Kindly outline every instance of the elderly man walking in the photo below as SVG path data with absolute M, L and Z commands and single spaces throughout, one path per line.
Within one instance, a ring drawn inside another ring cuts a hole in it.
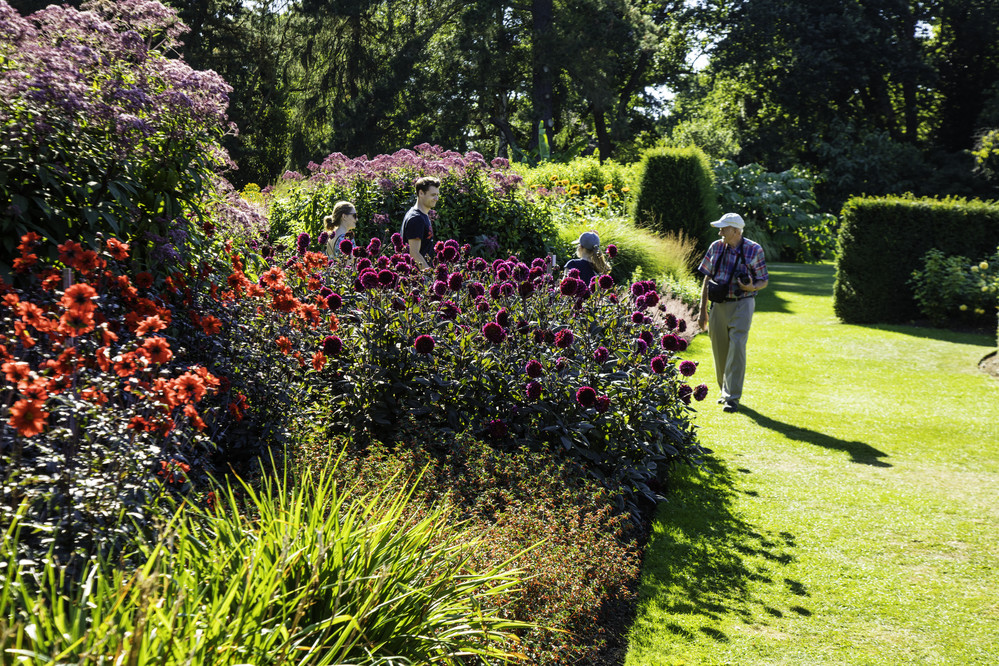
M 768 277 L 763 248 L 758 243 L 743 237 L 744 219 L 736 213 L 727 213 L 710 225 L 719 229 L 720 239 L 711 244 L 698 269 L 704 276 L 700 302 L 699 327 L 708 329 L 721 397 L 719 401 L 727 412 L 737 412 L 742 395 L 746 366 L 746 349 L 757 293 L 768 285 Z M 711 300 L 710 314 L 706 305 Z

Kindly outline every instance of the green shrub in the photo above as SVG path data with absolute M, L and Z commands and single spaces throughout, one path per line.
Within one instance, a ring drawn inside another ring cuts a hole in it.
M 942 326 L 952 321 L 963 321 L 978 325 L 985 325 L 991 322 L 993 312 L 999 299 L 999 249 L 990 257 L 974 261 L 962 256 L 948 256 L 934 248 L 924 255 L 921 268 L 913 272 L 909 283 L 922 313 L 937 325 Z
M 321 165 L 311 164 L 312 175 L 306 180 L 298 173 L 288 172 L 276 190 L 283 193 L 281 197 L 273 196 L 270 202 L 271 239 L 285 238 L 286 247 L 291 235 L 305 232 L 315 239 L 322 231 L 322 218 L 331 213 L 337 200 L 354 202 L 358 212 L 357 237 L 377 237 L 386 242 L 392 233 L 399 231 L 405 213 L 415 202 L 414 180 L 425 175 L 441 178 L 441 197 L 432 216 L 435 238 L 452 238 L 503 254 L 524 253 L 533 256 L 546 256 L 555 237 L 554 225 L 545 207 L 527 198 L 519 175 L 512 171 L 504 158 L 496 158 L 489 164 L 477 152 L 462 154 L 423 144 L 412 150 L 401 150 L 391 155 L 351 159 L 337 153 L 328 156 Z
M 544 162 L 534 167 L 521 163 L 516 163 L 512 166 L 523 178 L 525 187 L 532 190 L 542 189 L 552 191 L 562 190 L 573 199 L 585 201 L 593 197 L 604 198 L 606 193 L 616 193 L 607 199 L 608 206 L 616 212 L 622 212 L 627 209 L 629 199 L 628 194 L 632 191 L 638 164 L 624 165 L 608 160 L 602 163 L 596 157 L 579 157 L 565 163 Z
M 839 318 L 848 323 L 901 322 L 919 318 L 920 312 L 912 289 L 908 284 L 912 271 L 919 266 L 926 252 L 935 248 L 947 255 L 983 256 L 993 251 L 999 243 L 999 205 L 976 200 L 950 199 L 943 200 L 906 197 L 854 198 L 847 202 L 841 214 L 842 225 L 837 244 L 836 281 L 834 291 L 834 309 Z
M 173 234 L 189 235 L 201 231 L 192 223 L 202 207 L 201 198 L 228 160 L 220 142 L 227 126 L 225 113 L 230 87 L 213 71 L 196 71 L 173 55 L 183 30 L 175 11 L 153 1 L 142 5 L 88 1 L 82 9 L 50 7 L 23 18 L 3 2 L 4 39 L 0 44 L 0 86 L 5 90 L 0 112 L 0 274 L 10 274 L 8 262 L 21 235 L 31 230 L 52 241 L 76 240 L 97 248 L 101 233 L 133 242 L 132 261 L 147 260 L 145 247 L 166 243 Z
M 41 565 L 18 559 L 16 543 L 22 525 L 15 519 L 0 546 L 2 589 L 0 593 L 0 650 L 4 663 L 31 664 L 42 658 L 63 664 L 94 664 L 95 656 L 112 655 L 124 663 L 193 664 L 197 665 L 280 664 L 506 663 L 502 645 L 513 631 L 526 625 L 500 617 L 499 602 L 518 582 L 517 573 L 502 564 L 477 568 L 469 559 L 482 548 L 479 541 L 452 528 L 453 517 L 441 510 L 413 516 L 407 484 L 389 478 L 388 489 L 365 497 L 346 495 L 327 471 L 314 476 L 307 472 L 294 483 L 265 476 L 260 492 L 244 484 L 239 495 L 229 487 L 206 515 L 184 505 L 152 544 L 139 543 L 140 565 L 136 571 L 124 570 L 115 559 L 97 558 L 81 583 L 69 582 L 51 558 Z
M 480 541 L 471 561 L 475 569 L 487 570 L 505 561 L 530 574 L 516 591 L 506 595 L 502 603 L 508 618 L 538 625 L 519 634 L 519 640 L 509 648 L 527 655 L 534 664 L 600 663 L 598 656 L 623 642 L 625 626 L 608 626 L 615 612 L 628 614 L 639 572 L 636 531 L 624 516 L 613 511 L 614 502 L 596 482 L 583 480 L 575 466 L 552 453 L 527 449 L 500 450 L 465 433 L 457 435 L 426 428 L 414 420 L 408 424 L 398 442 L 361 451 L 349 446 L 336 474 L 358 492 L 377 492 L 399 478 L 420 477 L 414 488 L 409 510 L 420 515 L 445 502 L 467 520 L 454 528 Z M 337 441 L 303 434 L 299 461 L 307 468 L 317 467 L 341 446 Z
M 751 164 L 741 167 L 729 160 L 715 162 L 714 170 L 720 207 L 726 211 L 738 212 L 747 221 L 747 236 L 764 246 L 766 256 L 769 261 L 783 260 L 801 262 L 815 261 L 830 257 L 835 241 L 835 216 L 821 213 L 813 191 L 814 181 L 804 172 L 794 169 L 778 173 L 768 172 L 759 164 Z
M 703 241 L 713 240 L 714 235 L 708 223 L 719 218 L 721 214 L 714 185 L 714 179 L 707 156 L 699 148 L 657 148 L 646 152 L 640 165 L 632 213 L 636 224 L 657 230 L 661 233 L 683 233 L 691 238 Z

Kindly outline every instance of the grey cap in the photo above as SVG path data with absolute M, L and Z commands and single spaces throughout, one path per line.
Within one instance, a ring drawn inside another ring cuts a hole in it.
M 580 235 L 579 239 L 574 242 L 575 245 L 579 245 L 589 250 L 593 250 L 599 248 L 600 240 L 598 234 L 593 231 L 587 231 Z

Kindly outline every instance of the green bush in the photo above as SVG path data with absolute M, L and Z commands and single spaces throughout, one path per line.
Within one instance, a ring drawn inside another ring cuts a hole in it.
M 99 234 L 110 234 L 133 243 L 132 261 L 145 260 L 146 246 L 162 245 L 178 234 L 186 237 L 201 231 L 192 223 L 202 207 L 201 198 L 229 161 L 220 143 L 227 126 L 225 112 L 230 88 L 215 72 L 194 70 L 173 55 L 183 30 L 175 11 L 155 2 L 141 4 L 86 2 L 82 10 L 52 6 L 22 19 L 7 3 L 0 5 L 4 34 L 0 47 L 0 86 L 4 91 L 0 116 L 0 275 L 11 272 L 7 261 L 22 234 L 32 231 L 51 241 L 75 240 L 97 248 Z
M 999 249 L 991 256 L 980 260 L 972 261 L 963 256 L 948 256 L 934 248 L 924 255 L 921 268 L 913 272 L 909 282 L 921 311 L 935 324 L 942 326 L 952 321 L 962 321 L 978 325 L 986 325 L 991 322 L 993 311 L 999 302 Z
M 552 191 L 562 190 L 573 199 L 586 200 L 595 196 L 601 199 L 608 192 L 616 193 L 618 197 L 610 196 L 609 207 L 619 212 L 625 210 L 629 199 L 628 194 L 632 191 L 637 171 L 637 164 L 625 165 L 609 160 L 602 163 L 595 157 L 579 157 L 565 163 L 544 162 L 534 167 L 521 163 L 515 163 L 513 167 L 523 178 L 525 187 L 532 190 L 542 189 Z
M 123 663 L 211 666 L 288 664 L 305 665 L 413 663 L 506 663 L 502 643 L 525 624 L 501 618 L 498 601 L 518 583 L 517 573 L 501 563 L 477 568 L 470 559 L 483 546 L 467 532 L 455 532 L 453 517 L 439 509 L 417 517 L 410 509 L 408 484 L 389 478 L 388 490 L 365 496 L 344 494 L 328 470 L 313 476 L 307 472 L 295 481 L 265 476 L 260 492 L 247 485 L 225 491 L 206 514 L 184 505 L 153 542 L 138 544 L 140 567 L 132 572 L 115 558 L 96 558 L 80 583 L 69 580 L 51 557 L 39 565 L 18 558 L 19 519 L 12 522 L 0 547 L 0 650 L 5 664 L 61 663 L 92 664 L 98 656 L 113 655 Z
M 410 502 L 410 511 L 421 515 L 446 502 L 466 520 L 455 528 L 480 542 L 470 561 L 476 570 L 488 570 L 505 561 L 530 574 L 516 591 L 504 596 L 503 605 L 508 618 L 539 625 L 519 633 L 519 640 L 509 648 L 527 655 L 534 664 L 601 663 L 599 656 L 624 640 L 624 626 L 607 627 L 609 616 L 632 605 L 639 572 L 637 531 L 624 516 L 613 511 L 614 502 L 597 483 L 582 479 L 573 465 L 554 454 L 528 449 L 500 450 L 465 433 L 456 435 L 423 427 L 414 419 L 394 444 L 361 451 L 347 444 L 345 456 L 337 467 L 337 476 L 359 493 L 376 493 L 400 478 L 420 477 Z M 341 446 L 337 440 L 303 434 L 299 463 L 308 469 L 318 467 Z
M 850 323 L 903 322 L 917 318 L 921 315 L 909 280 L 913 269 L 919 267 L 926 252 L 935 248 L 947 255 L 983 256 L 993 251 L 999 243 L 999 205 L 976 200 L 950 199 L 918 199 L 910 197 L 887 197 L 883 198 L 853 198 L 844 206 L 841 217 L 842 225 L 837 244 L 836 280 L 834 291 L 834 308 L 839 319 Z
M 714 184 L 714 179 L 707 156 L 699 148 L 657 148 L 646 152 L 639 167 L 632 216 L 636 223 L 663 233 L 683 233 L 691 238 L 706 242 L 715 239 L 708 222 L 718 219 L 721 215 Z
M 392 233 L 399 231 L 405 213 L 415 202 L 414 180 L 425 175 L 441 178 L 441 197 L 432 216 L 435 238 L 451 238 L 474 244 L 484 253 L 523 253 L 533 256 L 547 255 L 556 236 L 554 225 L 545 207 L 527 198 L 519 175 L 512 171 L 504 158 L 496 158 L 489 164 L 477 153 L 460 154 L 423 144 L 412 150 L 401 150 L 391 155 L 351 159 L 337 153 L 328 156 L 321 165 L 311 164 L 312 175 L 306 180 L 298 173 L 288 172 L 276 190 L 283 194 L 270 198 L 271 240 L 284 238 L 286 247 L 291 235 L 305 232 L 315 239 L 322 231 L 322 218 L 331 213 L 336 200 L 347 200 L 354 203 L 358 212 L 357 238 L 379 237 L 385 243 Z
M 804 172 L 794 169 L 778 173 L 768 172 L 759 164 L 751 164 L 741 167 L 729 160 L 715 162 L 714 170 L 720 207 L 726 211 L 738 212 L 753 229 L 747 229 L 747 235 L 763 246 L 768 261 L 786 260 L 800 262 L 817 261 L 831 256 L 835 240 L 835 216 L 821 213 L 814 194 L 814 181 Z

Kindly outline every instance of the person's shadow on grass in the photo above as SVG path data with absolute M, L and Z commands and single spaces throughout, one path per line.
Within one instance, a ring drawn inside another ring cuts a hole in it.
M 879 467 L 891 467 L 892 465 L 879 459 L 889 455 L 861 441 L 849 441 L 833 437 L 822 433 L 772 419 L 744 405 L 739 405 L 739 411 L 750 417 L 760 426 L 780 433 L 789 439 L 803 442 L 830 449 L 844 451 L 851 456 L 852 462 Z

